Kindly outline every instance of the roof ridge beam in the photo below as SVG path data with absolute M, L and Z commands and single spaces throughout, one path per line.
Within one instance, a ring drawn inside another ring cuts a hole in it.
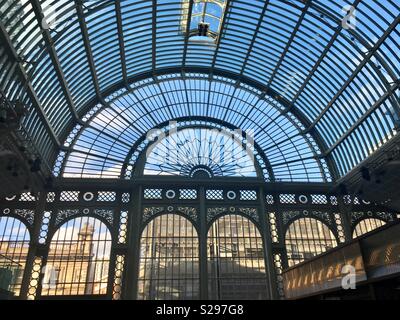
M 115 3 L 116 17 L 117 21 L 118 39 L 119 43 L 120 53 L 122 72 L 123 79 L 126 84 L 127 87 L 129 87 L 127 72 L 126 57 L 125 45 L 124 40 L 124 36 L 122 22 L 121 0 L 116 0 Z
M 11 60 L 15 63 L 18 76 L 20 78 L 21 84 L 26 91 L 33 105 L 52 141 L 57 148 L 60 148 L 61 144 L 58 137 L 55 132 L 48 118 L 32 85 L 25 69 L 21 64 L 21 59 L 12 43 L 12 42 L 4 25 L 0 20 L 0 37 L 3 38 L 3 42 L 6 49 L 7 54 Z
M 256 40 L 260 29 L 263 22 L 263 18 L 265 14 L 270 3 L 270 1 L 268 0 L 264 2 L 265 3 L 261 13 L 255 30 L 245 58 L 243 63 L 243 67 L 241 68 L 240 75 L 243 75 L 252 51 Z
M 48 29 L 43 27 L 43 22 L 45 22 L 45 18 L 40 2 L 37 0 L 32 0 L 31 2 L 32 6 L 40 27 L 46 46 L 54 67 L 56 74 L 58 78 L 67 101 L 68 106 L 76 122 L 82 123 L 78 115 L 77 110 L 70 91 L 64 74 L 56 51 L 54 45 L 54 41 Z
M 75 0 L 75 6 L 77 11 L 79 23 L 81 31 L 87 58 L 90 70 L 92 76 L 92 80 L 95 88 L 96 95 L 100 102 L 104 101 L 101 94 L 100 86 L 98 81 L 96 69 L 93 57 L 92 49 L 91 49 L 87 26 L 85 21 L 85 17 L 83 9 L 83 0 Z
M 220 50 L 220 45 L 224 28 L 227 19 L 228 13 L 228 11 L 230 7 L 232 0 L 226 0 L 225 13 L 222 21 L 221 22 L 221 26 L 219 35 L 217 41 L 215 51 L 212 62 L 211 67 L 211 71 L 212 73 L 215 66 L 218 54 L 219 48 Z
M 186 60 L 189 42 L 190 32 L 190 27 L 191 23 L 194 0 L 189 0 L 188 16 L 187 20 L 186 31 L 184 39 L 184 50 L 182 58 L 182 67 L 184 68 L 186 65 Z

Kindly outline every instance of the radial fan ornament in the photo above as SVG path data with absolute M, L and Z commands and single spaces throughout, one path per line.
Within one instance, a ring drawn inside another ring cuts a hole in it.
M 251 143 L 252 139 L 244 139 L 241 132 L 204 128 L 188 128 L 172 132 L 166 135 L 157 137 L 156 141 L 149 147 L 146 156 L 146 162 L 144 172 L 145 175 L 176 175 L 197 178 L 228 177 L 256 177 L 256 173 L 253 147 Z

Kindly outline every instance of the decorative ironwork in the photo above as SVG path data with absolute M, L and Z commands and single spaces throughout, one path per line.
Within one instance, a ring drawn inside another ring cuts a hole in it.
M 300 195 L 299 197 L 298 195 L 298 201 L 300 204 L 304 204 L 303 205 L 308 203 L 309 201 L 309 200 L 308 196 L 304 195 Z
M 375 213 L 378 218 L 387 222 L 394 222 L 392 221 L 396 220 L 396 215 L 392 213 L 382 212 L 377 212 Z
M 123 193 L 122 196 L 122 203 L 129 203 L 130 201 L 130 194 L 128 193 Z
M 198 213 L 196 208 L 192 207 L 178 207 L 178 211 L 182 213 L 186 216 L 190 218 L 193 222 L 197 222 L 198 220 Z
M 15 194 L 14 196 L 8 197 L 5 198 L 5 200 L 10 202 L 15 200 L 17 197 Z
M 294 194 L 281 194 L 280 196 L 279 194 L 280 203 L 283 204 L 296 204 L 296 199 Z
M 145 189 L 144 192 L 144 199 L 149 200 L 155 200 L 162 199 L 162 189 Z
M 56 200 L 56 196 L 55 192 L 48 192 L 46 198 L 46 202 L 48 203 L 52 203 Z
M 122 287 L 123 275 L 124 271 L 125 257 L 124 255 L 117 255 L 115 259 L 116 259 L 115 263 L 114 278 L 113 286 L 112 299 L 115 300 L 119 300 L 121 299 Z
M 269 205 L 273 205 L 275 203 L 274 196 L 272 195 L 266 195 L 266 203 Z
M 294 210 L 290 211 L 286 211 L 282 212 L 282 220 L 284 225 L 287 225 L 292 221 L 298 218 L 305 217 L 317 218 L 330 226 L 334 226 L 334 221 L 330 213 L 322 211 L 308 210 L 299 211 L 297 210 Z
M 237 211 L 248 217 L 249 217 L 254 220 L 254 221 L 259 222 L 259 218 L 258 209 L 256 208 L 250 208 L 244 207 L 246 208 L 241 207 L 237 209 Z
M 15 209 L 14 212 L 14 214 L 20 217 L 25 221 L 27 222 L 31 225 L 33 225 L 34 221 L 35 213 L 33 210 L 25 209 Z
M 238 212 L 254 220 L 255 221 L 259 222 L 259 217 L 258 210 L 257 208 L 243 207 L 211 207 L 207 209 L 207 221 L 210 222 L 217 217 L 226 213 L 233 214 L 234 214 Z
M 306 204 L 300 197 L 301 193 L 282 193 L 280 199 L 287 203 L 282 204 L 282 208 L 274 200 L 275 195 L 271 194 L 267 195 L 265 199 L 267 207 L 266 219 L 270 226 L 270 237 L 273 247 L 282 243 L 284 239 L 280 238 L 280 230 L 288 230 L 293 222 L 310 218 L 310 223 L 304 223 L 297 229 L 302 230 L 300 238 L 296 239 L 286 237 L 286 246 L 291 241 L 292 247 L 288 248 L 289 255 L 276 260 L 274 257 L 278 295 L 282 294 L 279 283 L 280 275 L 276 265 L 282 263 L 282 259 L 288 259 L 289 263 L 296 263 L 329 249 L 339 242 L 344 243 L 344 226 L 336 204 L 337 198 L 320 193 L 313 194 L 303 193 L 308 200 Z M 205 201 L 207 222 L 210 227 L 213 220 L 217 222 L 218 218 L 240 216 L 252 221 L 263 231 L 260 223 L 260 207 L 256 204 L 249 206 L 243 205 L 244 201 L 257 201 L 256 187 L 240 190 L 238 186 L 226 185 L 212 189 L 205 187 L 205 199 L 200 199 L 198 190 L 177 185 L 172 188 L 176 193 L 176 198 L 168 200 L 165 194 L 169 188 L 151 188 L 144 189 L 143 198 L 149 202 L 156 200 L 161 205 L 148 205 L 143 207 L 142 220 L 143 227 L 147 226 L 155 216 L 172 214 L 187 217 L 194 225 L 199 226 L 199 206 L 201 201 Z M 119 191 L 100 191 L 105 193 L 101 195 L 102 202 L 110 201 L 110 203 L 96 203 L 99 194 L 99 190 L 87 191 L 75 190 L 71 195 L 70 191 L 65 191 L 65 201 L 70 201 L 79 197 L 79 203 L 73 203 L 70 208 L 65 208 L 65 202 L 55 196 L 59 193 L 52 191 L 47 193 L 45 201 L 45 208 L 38 240 L 40 245 L 49 245 L 48 234 L 51 234 L 64 223 L 76 219 L 99 217 L 107 225 L 111 226 L 116 223 L 115 212 L 121 212 L 118 216 L 118 226 L 111 229 L 118 233 L 115 236 L 116 244 L 125 246 L 128 238 L 128 219 L 130 219 L 127 203 L 131 197 L 129 192 Z M 378 227 L 386 221 L 397 219 L 393 214 L 378 210 L 353 212 L 353 224 L 363 220 L 363 224 L 356 227 L 362 231 L 353 231 L 358 235 L 371 230 L 370 225 Z M 34 217 L 33 210 L 24 208 L 32 204 L 15 201 L 4 202 L 2 209 L 3 215 L 18 214 L 25 222 L 25 218 Z M 119 290 L 122 272 L 115 269 L 115 277 L 108 280 L 109 293 L 114 299 L 118 299 L 122 296 Z M 227 192 L 233 190 L 236 194 L 236 201 L 228 201 Z M 92 194 L 90 204 L 85 199 L 85 194 Z M 348 207 L 354 209 L 354 201 L 352 197 Z M 314 210 L 319 205 L 326 207 L 326 209 Z M 309 238 L 311 233 L 318 234 L 317 238 Z M 215 200 L 225 204 L 212 205 Z M 378 223 L 372 223 L 372 219 L 380 219 Z M 295 209 L 300 203 L 303 209 Z M 303 249 L 312 246 L 315 250 Z M 189 201 L 194 205 L 183 205 Z M 117 201 L 116 194 L 121 195 Z M 32 226 L 33 221 L 26 224 Z M 308 228 L 313 231 L 304 231 Z M 321 233 L 317 230 L 326 230 Z M 119 255 L 126 255 L 121 253 L 117 251 Z M 88 207 L 84 207 L 86 202 Z
M 121 211 L 120 215 L 120 219 L 118 237 L 118 243 L 121 244 L 126 244 L 127 240 L 128 216 L 128 212 L 126 211 Z
M 19 201 L 22 202 L 32 202 L 36 201 L 36 196 L 31 194 L 32 193 L 22 193 L 20 196 Z
M 270 225 L 271 239 L 273 243 L 279 243 L 279 236 L 278 232 L 276 214 L 273 212 L 271 212 L 267 214 L 267 217 L 269 221 Z
M 197 198 L 197 190 L 195 189 L 180 189 L 179 192 L 179 199 L 182 200 L 196 200 Z
M 30 300 L 35 300 L 37 295 L 37 290 L 39 285 L 39 281 L 42 270 L 42 258 L 40 257 L 35 257 L 32 270 L 30 279 L 29 284 L 27 299 Z
M 338 205 L 338 201 L 336 196 L 331 196 L 329 197 L 331 205 L 336 206 Z
M 98 195 L 97 200 L 99 202 L 114 202 L 116 199 L 116 194 L 115 192 L 105 191 L 101 191 L 97 193 L 99 194 Z
M 284 299 L 285 298 L 284 287 L 283 279 L 282 272 L 283 274 L 282 255 L 280 254 L 274 254 L 273 256 L 275 269 L 276 275 L 276 280 L 278 292 L 280 299 Z
M 324 205 L 328 204 L 328 200 L 326 195 L 311 195 L 312 203 L 313 204 L 320 204 Z
M 60 195 L 60 201 L 65 202 L 78 202 L 79 200 L 79 191 L 62 191 Z
M 224 198 L 223 190 L 206 190 L 206 199 L 209 200 L 223 200 Z
M 49 230 L 50 220 L 52 215 L 52 211 L 45 211 L 43 214 L 43 215 L 40 232 L 39 235 L 39 243 L 43 245 L 46 244 L 48 234 Z
M 335 213 L 334 216 L 336 228 L 338 234 L 339 240 L 340 243 L 344 243 L 346 241 L 345 232 L 344 234 L 344 229 L 341 216 L 339 213 Z
M 78 209 L 66 209 L 62 210 L 58 210 L 57 215 L 55 220 L 55 224 L 58 225 L 71 218 L 80 214 L 80 210 Z
M 87 192 L 83 194 L 83 200 L 87 202 L 90 202 L 94 200 L 95 196 L 96 195 L 92 192 Z
M 366 218 L 377 218 L 383 221 L 388 222 L 392 222 L 397 219 L 396 215 L 392 213 L 386 212 L 376 212 L 368 211 L 366 212 L 352 212 L 351 214 L 351 218 L 352 226 L 354 226 L 360 221 Z
M 393 51 L 397 46 L 400 6 L 397 1 L 355 1 L 353 5 L 362 21 L 356 31 L 343 25 L 342 17 L 331 10 L 327 1 L 275 1 L 255 0 L 249 5 L 246 0 L 194 0 L 154 2 L 142 7 L 134 1 L 60 1 L 55 10 L 45 1 L 2 0 L 0 41 L 4 46 L 1 55 L 2 87 L 7 88 L 7 101 L 23 100 L 31 108 L 22 125 L 48 163 L 55 158 L 54 175 L 63 177 L 133 179 L 143 163 L 138 161 L 149 146 L 146 136 L 151 129 L 159 129 L 153 150 L 159 154 L 166 141 L 181 143 L 174 152 L 182 161 L 163 162 L 152 158 L 146 172 L 159 172 L 205 178 L 220 176 L 255 176 L 255 167 L 266 181 L 315 182 L 337 181 L 386 144 L 394 142 L 399 123 L 399 57 Z M 374 206 L 352 195 L 336 197 L 320 194 L 310 195 L 297 186 L 265 199 L 269 211 L 274 211 L 275 218 L 269 217 L 272 240 L 275 231 L 298 219 L 321 220 L 342 242 L 345 222 L 338 214 L 338 202 L 353 211 L 351 218 L 352 228 L 370 223 L 372 227 L 396 219 L 395 215 L 375 210 Z M 57 226 L 66 220 L 92 213 L 112 224 L 115 211 L 127 210 L 131 189 L 118 185 L 118 190 L 109 191 L 96 210 L 83 201 L 81 183 L 74 186 L 69 182 L 65 188 L 77 188 L 73 191 L 52 190 L 40 205 L 36 194 L 24 193 L 8 201 L 1 211 L 5 215 L 18 215 L 31 228 L 34 223 L 42 223 L 41 232 L 45 232 L 51 217 Z M 238 156 L 231 162 L 225 155 L 227 143 L 209 143 L 211 128 L 225 131 L 237 128 L 253 128 L 257 142 L 240 135 L 232 143 Z M 261 208 L 231 207 L 227 204 L 207 211 L 207 219 L 240 213 L 249 217 Z M 223 190 L 206 190 L 206 200 L 226 200 Z M 175 198 L 167 203 L 159 202 L 163 212 L 173 212 L 181 206 Z M 26 208 L 35 206 L 46 212 L 43 221 L 35 220 Z M 224 182 L 223 186 L 211 184 L 207 187 L 228 190 L 248 187 Z M 243 150 L 255 144 L 253 168 Z M 41 26 L 43 16 L 59 20 L 48 29 Z M 172 119 L 178 119 L 177 133 L 164 125 Z M 346 63 L 335 63 L 330 52 L 339 52 Z M 38 277 L 31 277 L 33 291 L 28 296 L 35 298 Z M 144 200 L 163 200 L 163 189 L 159 195 L 144 196 Z M 34 62 L 17 59 L 21 52 L 26 57 L 36 57 Z M 333 207 L 324 212 L 312 210 L 319 205 Z M 209 154 L 215 151 L 222 155 L 217 161 Z M 203 200 L 184 195 L 179 200 Z M 143 220 L 155 214 L 143 212 Z M 293 208 L 282 213 L 280 206 Z M 48 241 L 43 233 L 38 242 Z M 305 211 L 294 210 L 299 203 Z M 276 30 L 286 30 L 276 37 Z M 114 198 L 124 191 L 122 199 Z M 176 28 L 163 26 L 166 22 Z M 164 139 L 158 133 L 169 135 Z M 111 188 L 104 183 L 103 190 Z M 70 19 L 75 12 L 78 18 Z
M 226 207 L 212 207 L 207 209 L 207 222 L 210 222 L 218 216 L 219 216 L 227 212 L 228 212 L 229 209 Z
M 166 198 L 170 200 L 174 199 L 176 196 L 176 192 L 173 190 L 167 190 L 165 193 Z
M 87 1 L 65 1 L 52 10 L 53 5 L 23 5 L 17 0 L 5 1 L 0 17 L 7 27 L 12 23 L 13 28 L 1 28 L 1 42 L 5 45 L 3 73 L 25 78 L 24 64 L 15 65 L 12 61 L 22 51 L 26 57 L 36 57 L 38 61 L 28 67 L 33 70 L 25 95 L 30 99 L 34 115 L 23 120 L 29 134 L 50 160 L 59 150 L 59 138 L 68 132 L 64 146 L 71 146 L 67 156 L 72 165 L 62 166 L 70 176 L 118 177 L 125 158 L 119 152 L 137 139 L 137 127 L 146 131 L 158 123 L 182 116 L 210 117 L 249 127 L 260 127 L 261 139 L 269 142 L 264 148 L 276 158 L 275 171 L 286 179 L 299 180 L 329 180 L 329 166 L 343 176 L 394 136 L 393 129 L 397 123 L 398 57 L 389 52 L 395 43 L 400 7 L 396 1 L 385 2 L 373 1 L 366 7 L 359 0 L 353 5 L 364 21 L 356 26 L 363 32 L 348 29 L 344 33 L 339 4 L 334 11 L 327 3 L 310 1 L 278 1 L 271 6 L 270 1 L 256 0 L 251 7 L 244 0 L 237 2 L 213 0 L 174 2 L 160 5 L 155 2 L 137 12 L 137 2 Z M 21 83 L 11 76 L 4 79 L 3 85 L 13 101 Z M 90 105 L 93 109 L 84 108 L 94 97 L 104 93 L 107 88 L 114 88 L 105 99 L 107 106 Z M 334 65 L 327 52 L 339 52 L 348 63 Z M 43 15 L 59 21 L 44 33 L 41 24 Z M 91 123 L 78 133 L 78 117 L 88 111 L 82 121 Z M 339 125 L 338 120 L 343 105 L 353 105 Z M 128 100 L 131 90 L 123 89 L 127 78 L 132 80 L 133 102 Z M 367 85 L 371 90 L 357 90 L 357 104 L 350 92 L 360 88 L 360 83 Z M 38 43 L 42 44 L 46 54 L 35 56 Z M 206 44 L 193 41 L 193 36 L 210 39 Z M 275 29 L 264 21 L 277 16 Z M 174 28 L 162 28 L 166 15 Z M 275 37 L 276 29 L 288 31 L 281 37 Z M 75 142 L 90 142 L 84 150 Z M 371 123 L 370 133 L 363 129 L 366 123 Z M 318 33 L 304 27 L 313 24 Z M 70 19 L 73 12 L 77 13 L 78 19 Z M 25 16 L 38 17 L 27 22 Z M 142 27 L 149 32 L 137 33 Z M 100 24 L 111 28 L 95 28 Z M 383 32 L 368 32 L 369 28 Z M 368 136 L 364 139 L 355 139 L 359 136 Z M 24 36 L 28 29 L 30 37 Z M 240 77 L 244 83 L 235 81 Z M 224 38 L 219 36 L 223 29 Z M 53 99 L 47 99 L 53 93 Z
M 158 175 L 180 175 L 194 178 L 203 175 L 207 178 L 228 176 L 243 177 L 256 177 L 256 171 L 254 161 L 250 156 L 251 152 L 246 149 L 246 145 L 243 145 L 244 138 L 235 136 L 233 132 L 227 132 L 202 128 L 194 128 L 192 129 L 184 129 L 173 132 L 159 140 L 152 145 L 147 153 L 146 164 L 144 170 L 145 174 Z
M 231 190 L 227 192 L 226 195 L 227 199 L 230 200 L 235 200 L 237 197 L 237 193 L 234 191 Z
M 154 216 L 164 211 L 166 209 L 163 207 L 146 207 L 143 209 L 143 213 L 142 218 L 143 224 L 147 224 L 147 222 L 151 220 Z
M 93 212 L 93 214 L 98 216 L 104 219 L 111 225 L 113 225 L 114 217 L 114 210 L 106 209 L 94 209 Z

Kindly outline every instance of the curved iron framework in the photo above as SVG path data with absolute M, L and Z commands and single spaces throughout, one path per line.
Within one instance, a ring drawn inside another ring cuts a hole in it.
M 331 168 L 334 180 L 344 175 L 374 152 L 397 133 L 399 111 L 400 59 L 397 47 L 399 40 L 400 7 L 397 1 L 354 0 L 343 8 L 341 1 L 277 1 L 255 0 L 250 4 L 243 0 L 227 0 L 219 36 L 214 45 L 190 41 L 190 23 L 186 23 L 187 29 L 182 35 L 182 1 L 145 0 L 126 0 L 110 1 L 0 0 L 0 7 L 1 69 L 0 85 L 11 101 L 20 97 L 32 110 L 23 123 L 47 162 L 54 162 L 65 139 L 74 126 L 85 123 L 84 115 L 97 103 L 103 103 L 107 96 L 123 86 L 152 76 L 156 79 L 163 74 L 180 72 L 188 79 L 201 69 L 207 71 L 211 78 L 229 74 L 239 83 L 248 78 L 263 94 L 269 94 L 284 107 L 280 111 L 302 124 L 301 132 L 310 144 L 313 139 Z M 189 10 L 195 1 L 189 0 Z
M 252 150 L 248 150 L 253 145 L 250 141 L 247 149 L 247 144 L 241 133 L 237 133 L 220 130 L 212 130 L 205 128 L 189 128 L 180 131 L 170 132 L 168 136 L 164 137 L 158 137 L 158 141 L 153 144 L 147 151 L 146 162 L 144 168 L 144 175 L 178 175 L 192 178 L 201 177 L 212 178 L 216 176 L 239 177 L 256 177 L 257 173 Z M 155 134 L 155 138 L 159 135 Z M 247 139 L 251 140 L 251 136 Z
M 64 146 L 70 148 L 70 155 L 63 150 L 57 160 L 56 173 L 65 172 L 64 176 L 117 178 L 124 175 L 124 166 L 127 162 L 131 168 L 138 157 L 137 151 L 142 152 L 145 148 L 144 140 L 152 130 L 164 127 L 170 118 L 176 120 L 179 126 L 197 126 L 202 124 L 210 127 L 221 128 L 221 124 L 233 130 L 241 129 L 245 131 L 250 130 L 257 147 L 258 162 L 269 180 L 331 182 L 331 171 L 336 172 L 333 163 L 325 160 L 318 143 L 311 134 L 302 133 L 305 127 L 292 112 L 282 113 L 285 107 L 275 100 L 261 91 L 245 83 L 239 83 L 229 78 L 218 76 L 211 78 L 205 73 L 191 74 L 168 74 L 140 81 L 131 85 L 129 90 L 121 89 L 91 110 L 83 119 L 87 119 L 85 126 L 78 125 L 68 137 Z M 81 173 L 74 172 L 74 168 L 82 168 Z M 69 157 L 62 168 L 65 156 Z M 334 167 L 329 168 L 328 163 Z

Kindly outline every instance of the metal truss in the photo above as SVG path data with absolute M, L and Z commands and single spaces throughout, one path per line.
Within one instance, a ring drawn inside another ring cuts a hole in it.
M 288 167 L 287 180 L 300 181 L 293 163 L 306 161 L 325 162 L 303 170 L 311 172 L 317 167 L 322 181 L 339 180 L 397 134 L 399 115 L 399 79 L 400 75 L 398 46 L 400 5 L 395 1 L 356 0 L 348 7 L 342 8 L 337 1 L 253 1 L 251 6 L 244 0 L 227 1 L 220 33 L 215 43 L 207 44 L 191 41 L 189 37 L 190 22 L 186 33 L 181 32 L 182 2 L 177 0 L 168 2 L 135 0 L 123 1 L 67 1 L 56 6 L 52 1 L 37 1 L 1 0 L 1 36 L 2 40 L 0 85 L 11 101 L 21 96 L 34 107 L 25 124 L 37 145 L 49 162 L 54 162 L 59 150 L 69 151 L 62 143 L 77 125 L 85 126 L 85 115 L 99 103 L 108 108 L 107 98 L 123 87 L 137 94 L 132 84 L 151 79 L 157 82 L 164 76 L 180 73 L 185 86 L 182 90 L 186 96 L 187 118 L 194 115 L 187 84 L 201 73 L 208 74 L 208 85 L 200 90 L 211 93 L 213 80 L 223 77 L 234 81 L 235 90 L 230 91 L 231 99 L 225 100 L 225 115 L 220 119 L 226 122 L 235 115 L 234 97 L 242 90 L 241 84 L 246 84 L 274 99 L 279 107 L 273 121 L 290 118 L 310 155 L 303 157 L 294 152 L 295 158 L 275 162 L 269 159 L 272 166 L 280 164 Z M 148 112 L 155 128 L 162 123 L 156 113 Z M 209 96 L 205 104 L 204 117 L 213 107 Z M 230 125 L 243 126 L 251 113 L 245 113 L 242 121 Z M 188 23 L 191 19 L 193 1 L 189 1 Z M 135 107 L 141 109 L 147 102 L 142 100 Z M 303 173 L 303 182 L 312 180 Z M 267 158 L 271 142 L 264 151 Z M 84 153 L 90 154 L 89 147 Z
M 196 185 L 181 177 L 155 177 L 125 181 L 116 180 L 100 182 L 96 179 L 59 182 L 52 188 L 38 195 L 24 193 L 0 200 L 0 233 L 1 253 L 20 263 L 22 277 L 18 277 L 11 288 L 19 299 L 36 299 L 57 298 L 67 299 L 96 297 L 102 299 L 135 299 L 139 297 L 137 282 L 146 277 L 140 276 L 139 266 L 143 255 L 139 245 L 143 237 L 153 237 L 152 233 L 143 233 L 152 222 L 162 217 L 176 217 L 185 223 L 175 223 L 173 235 L 178 231 L 178 225 L 185 225 L 196 230 L 194 237 L 196 261 L 199 265 L 198 279 L 201 299 L 208 299 L 208 277 L 213 274 L 207 266 L 209 240 L 219 241 L 211 231 L 214 224 L 224 220 L 239 221 L 238 229 L 242 224 L 257 231 L 250 248 L 258 248 L 258 262 L 265 266 L 264 272 L 256 277 L 269 285 L 262 290 L 264 299 L 284 298 L 280 289 L 279 274 L 294 264 L 324 252 L 340 244 L 352 242 L 353 238 L 386 224 L 398 223 L 398 216 L 379 205 L 370 204 L 356 197 L 331 193 L 326 183 L 286 184 L 282 183 L 268 184 L 257 178 L 201 180 Z M 91 231 L 95 234 L 86 241 L 102 249 L 93 251 L 93 262 L 101 265 L 101 277 L 82 277 L 71 286 L 70 280 L 73 273 L 89 271 L 85 255 L 72 254 L 77 248 L 75 244 L 85 243 L 83 239 L 73 238 L 73 234 Z M 55 287 L 39 286 L 34 275 L 38 265 L 53 265 L 55 262 L 69 268 L 70 274 L 63 273 Z M 19 249 L 7 251 L 8 239 L 4 234 L 11 235 Z M 243 299 L 252 293 L 237 291 L 238 295 Z M 72 232 L 62 238 L 67 227 Z M 102 284 L 99 291 L 95 290 L 95 283 Z M 65 247 L 67 255 L 57 250 Z M 122 282 L 119 275 L 122 271 L 124 275 Z

